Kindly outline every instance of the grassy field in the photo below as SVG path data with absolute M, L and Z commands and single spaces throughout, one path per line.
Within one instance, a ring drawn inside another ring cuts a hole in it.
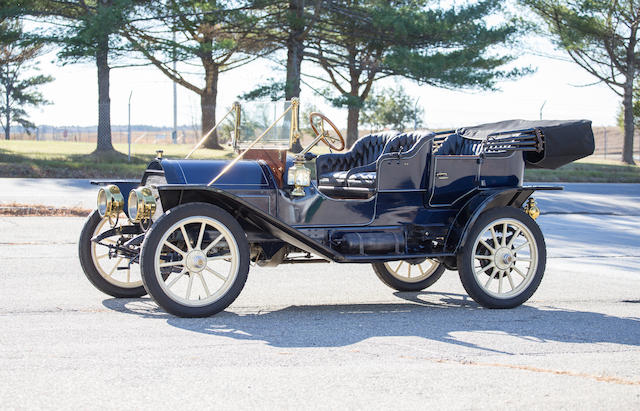
M 137 144 L 133 146 L 131 162 L 127 160 L 126 154 L 120 154 L 106 158 L 99 158 L 91 155 L 95 147 L 95 143 L 38 141 L 10 141 L 0 140 L 0 177 L 40 177 L 63 178 L 132 178 L 139 177 L 150 160 L 154 158 L 156 149 L 163 149 L 165 157 L 182 158 L 190 151 L 192 145 L 171 145 L 159 146 L 151 144 Z M 557 170 L 527 170 L 525 176 L 526 181 L 555 182 L 611 182 L 640 183 L 640 167 L 626 165 L 620 162 L 588 158 L 562 167 Z M 233 158 L 232 150 L 215 150 L 199 149 L 192 158 Z M 116 143 L 115 148 L 121 153 L 126 153 L 128 146 Z
M 95 143 L 38 141 L 8 141 L 2 140 L 0 144 L 0 177 L 40 177 L 63 178 L 108 178 L 112 177 L 123 178 L 140 177 L 147 164 L 156 156 L 156 150 L 163 149 L 165 157 L 182 158 L 191 150 L 192 145 L 174 145 L 158 146 L 151 144 L 137 144 L 132 146 L 131 161 L 127 161 L 127 144 L 116 144 L 114 148 L 122 154 L 102 158 L 91 155 L 95 147 Z M 201 149 L 195 152 L 192 158 L 233 158 L 232 150 L 215 150 Z
M 555 170 L 529 169 L 525 170 L 525 181 L 554 182 L 581 182 L 604 183 L 640 183 L 640 167 L 628 165 L 620 161 L 606 160 L 595 158 L 585 158 L 559 168 Z

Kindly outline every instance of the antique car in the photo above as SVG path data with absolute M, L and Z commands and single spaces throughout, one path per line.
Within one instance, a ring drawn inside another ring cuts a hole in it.
M 139 180 L 98 181 L 97 209 L 89 216 L 79 239 L 79 255 L 84 272 L 94 286 L 113 297 L 138 297 L 148 293 L 166 312 L 185 317 L 210 316 L 228 307 L 242 291 L 251 265 L 270 266 L 323 262 L 372 264 L 373 271 L 388 287 L 405 292 L 427 289 L 441 277 L 445 269 L 457 270 L 465 290 L 480 305 L 490 308 L 513 308 L 527 301 L 539 286 L 546 268 L 545 238 L 535 221 L 540 212 L 531 196 L 535 191 L 562 189 L 558 187 L 524 185 L 524 167 L 554 168 L 591 154 L 595 146 L 590 121 L 529 121 L 515 120 L 438 132 L 385 132 L 363 136 L 344 154 L 345 142 L 338 128 L 324 115 L 312 112 L 309 121 L 315 136 L 303 148 L 298 122 L 299 101 L 250 106 L 235 104 L 211 132 L 226 120 L 237 156 L 232 160 L 190 159 L 207 134 L 185 159 L 164 159 L 160 151 Z M 310 150 L 321 142 L 331 148 L 328 153 L 312 154 Z M 299 147 L 296 154 L 289 151 L 294 142 Z

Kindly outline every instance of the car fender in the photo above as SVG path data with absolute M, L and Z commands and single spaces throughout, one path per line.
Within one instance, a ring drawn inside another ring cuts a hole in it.
M 221 207 L 235 218 L 245 227 L 256 227 L 283 241 L 310 253 L 315 254 L 327 260 L 339 262 L 345 258 L 340 254 L 307 236 L 303 233 L 281 221 L 264 211 L 249 203 L 240 197 L 219 188 L 203 185 L 161 185 L 157 187 L 164 211 L 179 205 L 192 202 L 205 202 Z
M 498 207 L 509 207 L 520 208 L 529 197 L 536 191 L 547 191 L 562 190 L 563 188 L 559 186 L 523 186 L 525 187 L 503 188 L 495 188 L 482 190 L 476 195 L 471 198 L 459 211 L 451 225 L 445 243 L 445 252 L 452 253 L 456 253 L 466 243 L 468 233 L 481 214 L 486 211 Z

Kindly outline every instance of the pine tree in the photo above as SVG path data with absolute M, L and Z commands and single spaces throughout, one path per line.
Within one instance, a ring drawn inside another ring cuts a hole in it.
M 110 107 L 110 60 L 127 52 L 129 48 L 120 35 L 135 10 L 136 5 L 144 2 L 140 0 L 98 0 L 89 2 L 82 0 L 59 0 L 55 1 L 37 0 L 8 1 L 2 8 L 2 14 L 16 16 L 25 15 L 34 16 L 43 22 L 53 23 L 53 28 L 32 34 L 41 40 L 52 43 L 60 47 L 58 57 L 65 63 L 72 63 L 85 60 L 94 61 L 97 69 L 98 91 L 98 124 L 96 153 L 100 154 L 114 151 L 111 138 Z
M 544 20 L 550 33 L 559 47 L 565 50 L 574 62 L 607 86 L 622 98 L 624 123 L 623 161 L 629 164 L 635 164 L 633 157 L 634 115 L 633 99 L 634 91 L 634 81 L 640 68 L 640 55 L 638 47 L 640 40 L 640 3 L 635 0 L 612 1 L 604 0 L 573 0 L 567 1 L 521 0 L 528 5 Z
M 305 58 L 318 64 L 324 71 L 326 76 L 318 79 L 330 85 L 339 94 L 331 100 L 337 106 L 348 108 L 347 131 L 347 145 L 351 146 L 357 139 L 360 111 L 375 82 L 381 78 L 397 76 L 414 80 L 421 84 L 450 88 L 469 88 L 494 89 L 498 80 L 518 77 L 528 70 L 505 70 L 500 68 L 513 60 L 513 56 L 494 47 L 507 45 L 518 33 L 517 26 L 509 21 L 491 26 L 485 21 L 501 11 L 502 2 L 495 0 L 484 0 L 458 7 L 443 8 L 435 1 L 397 0 L 328 0 L 323 3 L 323 12 L 305 52 Z
M 0 22 L 0 114 L 0 124 L 4 128 L 6 141 L 11 137 L 11 124 L 19 124 L 29 133 L 35 126 L 29 119 L 25 109 L 29 107 L 36 107 L 48 103 L 37 89 L 40 86 L 52 81 L 52 77 L 44 75 L 25 76 L 25 72 L 33 71 L 37 69 L 34 59 L 40 55 L 43 45 L 32 41 L 24 35 L 21 22 L 16 19 L 5 19 Z
M 167 0 L 159 2 L 152 2 L 147 8 L 150 19 L 128 27 L 127 37 L 144 57 L 168 77 L 175 82 L 200 96 L 201 104 L 201 129 L 203 136 L 216 125 L 216 113 L 218 85 L 221 74 L 245 64 L 253 59 L 255 55 L 261 55 L 268 44 L 249 30 L 240 28 L 255 27 L 256 17 L 248 13 L 245 6 L 229 1 Z M 203 146 L 213 149 L 221 149 L 214 131 Z M 195 65 L 202 76 L 197 77 L 184 75 L 183 70 L 187 65 L 192 72 Z M 174 65 L 174 61 L 185 63 L 178 66 Z

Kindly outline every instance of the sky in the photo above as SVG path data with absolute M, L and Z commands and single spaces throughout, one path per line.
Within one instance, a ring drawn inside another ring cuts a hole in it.
M 542 114 L 544 119 L 591 119 L 596 126 L 615 125 L 621 99 L 604 84 L 585 86 L 594 82 L 594 78 L 573 62 L 524 53 L 514 64 L 522 66 L 530 66 L 536 69 L 535 73 L 514 81 L 498 83 L 499 91 L 456 91 L 421 85 L 405 80 L 384 79 L 375 87 L 402 85 L 410 95 L 418 99 L 424 110 L 424 126 L 432 128 L 453 128 L 515 118 L 539 119 L 541 106 L 545 103 Z M 53 104 L 29 111 L 31 118 L 37 125 L 72 126 L 89 126 L 97 124 L 97 82 L 95 65 L 90 63 L 59 65 L 56 61 L 55 50 L 39 58 L 40 73 L 53 75 L 55 80 L 41 89 L 44 95 Z M 127 125 L 128 98 L 131 92 L 131 124 L 172 126 L 173 83 L 153 66 L 112 69 L 110 78 L 111 120 L 113 125 Z M 235 70 L 221 74 L 218 95 L 218 115 L 225 113 L 238 96 L 270 78 L 283 78 L 284 74 L 275 70 L 277 64 L 266 60 L 258 60 Z M 178 85 L 178 125 L 198 125 L 200 115 L 199 96 Z M 301 104 L 313 103 L 340 127 L 346 127 L 346 109 L 334 109 L 321 97 L 317 96 L 307 87 L 302 87 Z M 535 47 L 544 54 L 563 55 L 554 50 L 552 45 L 543 41 Z M 303 65 L 303 72 L 322 74 L 309 65 Z

